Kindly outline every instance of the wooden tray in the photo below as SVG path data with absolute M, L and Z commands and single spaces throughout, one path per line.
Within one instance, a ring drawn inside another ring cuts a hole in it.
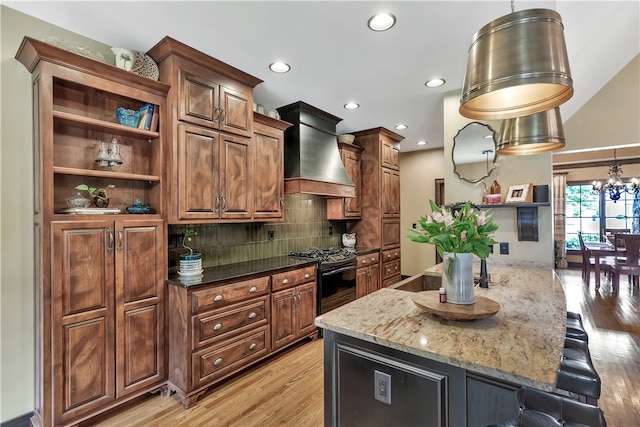
M 475 295 L 475 303 L 465 305 L 439 302 L 439 291 L 424 291 L 413 294 L 412 299 L 415 305 L 422 310 L 442 318 L 456 320 L 472 320 L 488 318 L 496 314 L 501 308 L 500 304 L 488 298 Z

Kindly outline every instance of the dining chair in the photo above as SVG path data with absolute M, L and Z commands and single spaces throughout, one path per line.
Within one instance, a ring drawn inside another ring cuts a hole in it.
M 625 246 L 616 248 L 616 257 L 613 269 L 612 286 L 614 292 L 618 292 L 620 277 L 622 275 L 627 275 L 632 282 L 634 286 L 638 286 L 638 278 L 640 275 L 640 234 L 615 234 L 615 240 L 622 240 Z
M 589 288 L 592 268 L 595 268 L 595 258 L 591 256 L 591 252 L 585 245 L 583 237 L 581 232 L 578 232 L 578 236 L 579 240 L 582 259 L 582 279 Z M 599 257 L 600 271 L 605 272 L 605 275 L 611 272 L 615 261 L 615 257 Z
M 605 238 L 606 238 L 617 247 L 624 247 L 624 242 L 620 240 L 616 240 L 614 237 L 615 234 L 628 234 L 632 231 L 631 230 L 627 228 L 604 228 L 604 234 Z

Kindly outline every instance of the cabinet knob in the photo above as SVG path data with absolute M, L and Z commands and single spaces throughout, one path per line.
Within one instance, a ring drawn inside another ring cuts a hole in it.
M 218 330 L 222 329 L 223 325 L 222 323 L 218 323 L 214 325 L 213 329 L 214 331 L 218 331 Z
M 214 366 L 218 366 L 222 363 L 223 359 L 221 358 L 217 358 L 213 363 Z
M 255 293 L 257 291 L 257 287 L 253 286 L 249 289 L 250 294 L 251 293 Z
M 387 257 L 390 258 L 391 258 L 391 254 L 388 254 Z
M 215 296 L 213 300 L 214 302 L 218 302 L 223 300 L 223 296 L 220 294 L 219 294 Z
M 307 272 L 304 276 L 305 279 L 308 279 L 310 276 Z
M 289 283 L 288 278 L 287 280 L 286 278 L 282 280 L 282 284 L 287 284 Z
M 366 264 L 366 260 L 364 258 L 362 261 L 362 264 Z
M 257 346 L 257 344 L 256 343 L 252 343 L 249 347 L 249 350 L 254 350 Z
M 371 260 L 373 262 L 375 262 L 375 257 L 372 257 Z
M 399 255 L 399 253 L 397 252 L 394 254 L 397 258 Z
M 254 312 L 250 312 L 248 316 L 249 319 L 253 319 L 258 315 Z
M 395 266 L 395 270 L 397 271 L 398 270 L 398 266 Z

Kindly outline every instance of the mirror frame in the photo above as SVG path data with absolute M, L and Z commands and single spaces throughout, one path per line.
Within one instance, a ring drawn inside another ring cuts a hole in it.
M 490 125 L 475 121 L 467 124 L 461 129 L 457 133 L 453 138 L 453 145 L 451 153 L 451 158 L 453 166 L 454 172 L 458 177 L 460 179 L 469 183 L 477 183 L 490 176 L 492 171 L 496 169 L 497 149 L 497 133 Z M 494 148 L 493 157 L 491 160 L 491 167 L 485 172 L 479 178 L 467 177 L 463 176 L 458 170 L 455 160 L 456 140 L 465 129 L 472 125 L 479 125 L 485 127 L 491 132 Z

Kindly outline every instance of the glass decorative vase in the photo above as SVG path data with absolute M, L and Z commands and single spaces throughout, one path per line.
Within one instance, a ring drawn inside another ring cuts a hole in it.
M 473 253 L 455 253 L 445 252 L 443 258 L 442 287 L 445 288 L 447 302 L 455 304 L 475 304 L 473 272 Z

